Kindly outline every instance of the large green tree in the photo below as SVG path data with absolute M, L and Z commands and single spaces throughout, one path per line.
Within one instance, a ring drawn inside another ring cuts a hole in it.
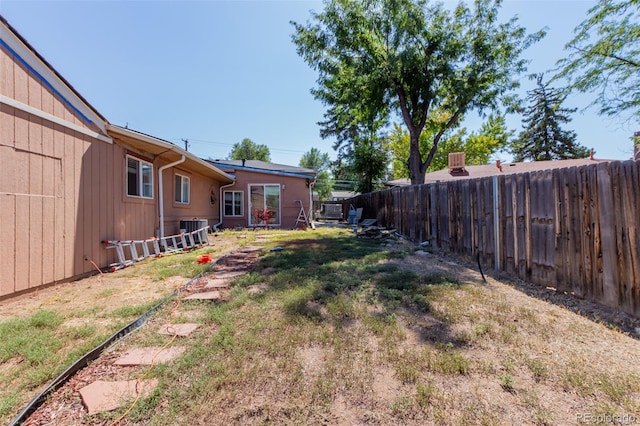
M 542 37 L 542 32 L 528 35 L 514 18 L 505 23 L 498 23 L 499 0 L 476 0 L 472 9 L 462 2 L 451 10 L 427 0 L 328 0 L 323 11 L 312 15 L 312 20 L 305 24 L 293 23 L 295 30 L 292 39 L 304 60 L 319 73 L 317 87 L 311 92 L 328 107 L 321 133 L 336 136 L 338 141 L 357 142 L 355 135 L 363 124 L 366 135 L 386 124 L 394 117 L 400 117 L 409 132 L 410 144 L 407 161 L 412 183 L 423 183 L 425 173 L 437 152 L 440 140 L 470 110 L 499 109 L 502 104 L 513 100 L 512 92 L 518 85 L 517 76 L 526 70 L 526 61 L 519 57 L 530 43 Z M 420 151 L 420 137 L 425 127 L 435 129 L 428 152 Z
M 245 138 L 240 142 L 234 144 L 229 155 L 229 159 L 240 160 L 244 159 L 249 160 L 259 160 L 269 162 L 270 160 L 270 152 L 268 147 L 263 144 L 256 144 L 250 138 Z
M 432 171 L 440 170 L 448 167 L 448 154 L 455 152 L 464 152 L 466 165 L 479 165 L 488 163 L 494 154 L 508 147 L 513 131 L 507 129 L 504 117 L 490 115 L 478 131 L 470 132 L 465 128 L 459 129 L 451 135 L 444 136 L 440 143 L 440 147 L 427 170 Z M 393 159 L 392 164 L 393 175 L 395 179 L 409 177 L 409 172 L 406 160 L 409 149 L 410 139 L 408 132 L 403 128 L 396 124 L 389 137 L 389 144 Z M 429 150 L 432 138 L 427 128 L 420 137 L 421 150 Z
M 515 161 L 522 161 L 526 159 L 535 161 L 577 158 L 586 158 L 589 154 L 589 150 L 576 142 L 576 132 L 562 129 L 561 125 L 571 122 L 570 114 L 577 110 L 573 108 L 566 108 L 561 105 L 567 97 L 558 90 L 551 87 L 543 81 L 543 74 L 535 76 L 537 83 L 537 87 L 528 93 L 527 97 L 529 104 L 524 112 L 523 126 L 524 130 L 519 135 L 512 145 L 512 151 Z
M 299 163 L 300 167 L 311 169 L 316 171 L 316 182 L 314 188 L 321 200 L 327 199 L 333 187 L 333 180 L 329 172 L 329 168 L 331 165 L 329 154 L 320 152 L 317 148 L 313 147 L 311 149 L 303 154 Z
M 556 78 L 565 77 L 569 79 L 569 89 L 591 94 L 594 98 L 592 105 L 598 106 L 600 114 L 612 116 L 629 114 L 631 119 L 640 122 L 640 0 L 599 0 L 596 5 L 589 10 L 587 18 L 574 31 L 575 37 L 564 47 L 571 52 L 568 57 L 558 62 L 562 69 Z
M 356 187 L 356 191 L 366 193 L 381 189 L 382 185 L 382 181 L 386 178 L 388 165 L 388 154 L 385 145 L 385 140 L 381 138 L 373 137 L 360 141 L 354 146 L 352 162 L 353 169 L 358 175 L 358 181 Z
M 326 153 L 322 153 L 318 148 L 312 147 L 311 149 L 303 154 L 299 162 L 299 166 L 302 167 L 312 169 L 317 172 L 325 170 L 329 170 L 328 169 L 331 163 L 330 156 Z

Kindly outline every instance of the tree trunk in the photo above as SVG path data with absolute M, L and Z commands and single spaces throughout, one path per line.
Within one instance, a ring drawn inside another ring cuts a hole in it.
M 410 149 L 408 162 L 409 174 L 411 181 L 411 185 L 419 184 L 423 184 L 425 180 L 425 169 L 423 168 L 420 150 L 419 149 L 419 133 L 414 131 L 410 131 Z

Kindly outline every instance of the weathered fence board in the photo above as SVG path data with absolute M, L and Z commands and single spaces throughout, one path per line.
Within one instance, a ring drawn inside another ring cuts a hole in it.
M 503 271 L 536 284 L 552 287 L 640 316 L 640 162 L 629 161 L 604 163 L 549 171 L 499 176 L 495 182 L 492 177 L 410 186 L 361 195 L 345 201 L 345 212 L 350 205 L 363 208 L 363 217 L 377 219 L 379 225 L 394 228 L 416 241 L 428 240 L 442 249 L 469 256 L 479 254 L 483 265 L 495 267 L 497 263 Z

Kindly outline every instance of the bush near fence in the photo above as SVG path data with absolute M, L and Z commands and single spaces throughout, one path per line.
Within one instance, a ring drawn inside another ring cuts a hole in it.
M 348 211 L 350 206 L 363 209 L 363 218 L 375 218 L 380 226 L 390 227 L 416 241 L 430 240 L 437 247 L 458 254 L 475 257 L 479 254 L 483 264 L 516 277 L 539 285 L 552 287 L 640 317 L 640 161 L 611 161 L 586 166 L 401 187 L 357 196 L 343 202 L 343 211 Z

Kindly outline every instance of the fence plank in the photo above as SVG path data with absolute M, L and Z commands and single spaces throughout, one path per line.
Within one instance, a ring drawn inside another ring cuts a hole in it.
M 585 201 L 584 195 L 581 182 L 585 179 L 584 174 L 579 172 L 578 168 L 571 168 L 568 172 L 563 174 L 568 181 L 564 189 L 565 194 L 564 196 L 567 201 L 566 217 L 562 219 L 568 232 L 568 247 L 565 253 L 565 260 L 568 264 L 567 272 L 570 286 L 573 293 L 582 297 L 585 293 L 582 283 L 583 267 L 583 254 L 587 252 L 588 247 L 583 244 L 583 230 L 585 226 L 590 227 L 588 216 L 585 215 L 585 210 L 588 214 L 588 197 Z
M 634 181 L 634 167 L 637 171 L 638 162 L 628 161 L 621 164 L 619 177 L 621 202 L 620 209 L 620 220 L 621 230 L 620 237 L 623 262 L 620 271 L 621 272 L 619 289 L 621 296 L 620 300 L 624 311 L 638 313 L 638 302 L 637 293 L 633 289 L 639 287 L 636 283 L 640 282 L 640 275 L 638 270 L 640 261 L 638 250 L 633 250 L 640 245 L 635 245 L 637 237 L 638 216 L 637 218 L 638 206 L 637 191 L 634 190 L 638 183 Z
M 567 289 L 571 281 L 570 272 L 569 274 L 572 259 L 568 255 L 568 250 L 571 243 L 569 236 L 570 232 L 567 228 L 570 222 L 568 220 L 568 200 L 566 196 L 566 186 L 565 175 L 568 179 L 567 173 L 562 173 L 557 169 L 553 171 L 554 185 L 554 203 L 556 210 L 555 214 L 557 219 L 555 222 L 555 258 L 556 280 L 558 288 Z
M 600 204 L 599 213 L 600 219 L 599 221 L 601 228 L 608 231 L 601 234 L 601 249 L 603 282 L 602 289 L 602 302 L 607 305 L 614 307 L 618 305 L 616 296 L 617 280 L 618 276 L 617 271 L 617 249 L 615 235 L 615 218 L 612 210 L 613 204 L 613 194 L 612 181 L 609 168 L 606 163 L 600 163 L 597 167 L 598 191 L 598 196 Z
M 640 317 L 640 222 L 640 190 L 640 161 L 629 161 L 625 163 L 625 178 L 628 182 L 627 189 L 627 197 L 628 203 L 625 207 L 626 217 L 626 221 L 629 225 L 629 247 L 631 255 L 631 280 L 628 285 L 631 287 L 630 296 L 633 301 L 628 311 L 639 317 Z

